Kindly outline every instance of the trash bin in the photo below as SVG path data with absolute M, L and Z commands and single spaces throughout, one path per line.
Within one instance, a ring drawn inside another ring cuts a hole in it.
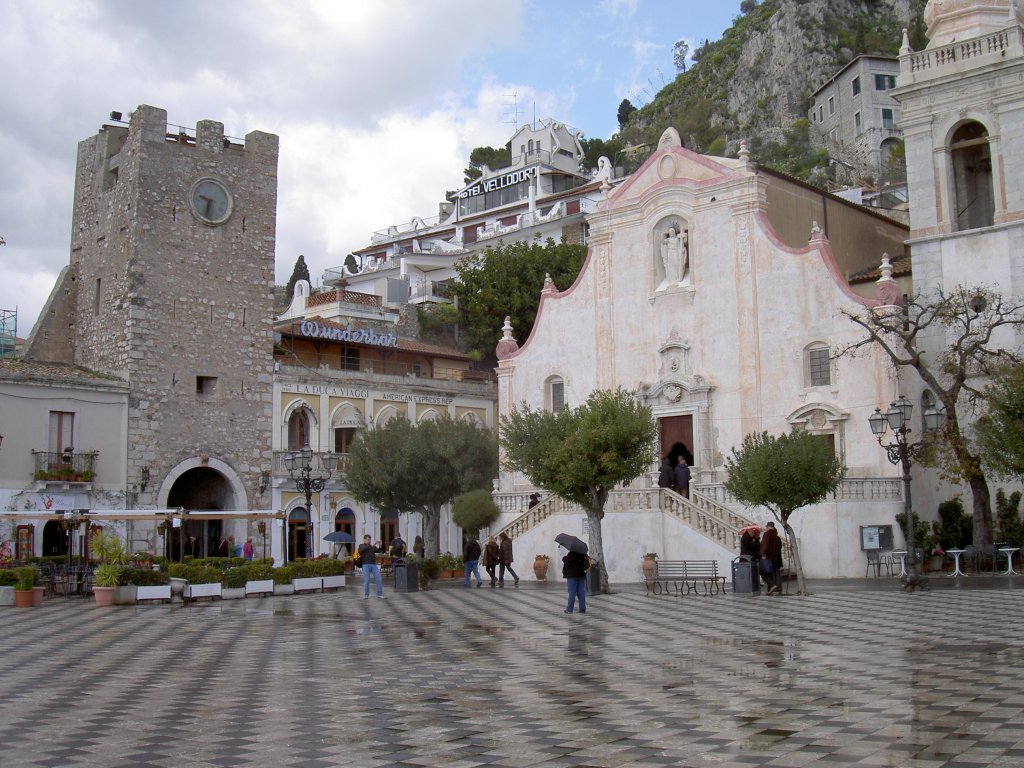
M 733 593 L 759 594 L 759 582 L 755 564 L 749 556 L 743 555 L 732 561 L 732 571 Z
M 411 592 L 418 591 L 418 566 L 414 563 L 410 563 L 404 558 L 396 558 L 392 565 L 393 583 L 394 592 Z
M 593 561 L 590 569 L 587 573 L 586 580 L 586 591 L 588 595 L 596 595 L 601 594 L 601 585 L 600 570 L 597 561 Z

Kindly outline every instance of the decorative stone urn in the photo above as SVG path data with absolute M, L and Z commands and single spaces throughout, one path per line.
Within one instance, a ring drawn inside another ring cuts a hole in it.
M 546 581 L 548 572 L 549 558 L 539 554 L 535 559 L 533 566 L 536 579 L 539 581 Z

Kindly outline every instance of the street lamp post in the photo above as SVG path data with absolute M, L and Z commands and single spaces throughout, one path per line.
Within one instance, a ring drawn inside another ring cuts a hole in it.
M 878 407 L 869 418 L 870 429 L 884 449 L 891 464 L 901 466 L 904 496 L 905 534 L 907 547 L 906 564 L 906 573 L 903 578 L 904 588 L 912 591 L 924 581 L 918 570 L 917 546 L 912 511 L 910 466 L 912 460 L 920 460 L 927 450 L 929 443 L 924 441 L 909 442 L 908 435 L 912 430 L 909 425 L 914 405 L 901 394 L 884 415 Z M 924 411 L 925 432 L 931 434 L 940 429 L 945 419 L 945 412 L 932 406 Z M 892 429 L 895 442 L 883 443 L 882 439 L 888 426 Z
M 307 534 L 307 556 L 312 553 L 311 539 L 313 523 L 312 494 L 321 492 L 332 477 L 331 456 L 327 456 L 325 461 L 321 463 L 321 469 L 314 471 L 313 466 L 313 452 L 307 444 L 302 450 L 290 453 L 285 459 L 285 464 L 297 490 L 305 496 L 307 513 L 309 517 L 309 530 Z M 284 559 L 287 563 L 288 527 L 288 516 L 286 512 L 284 527 Z

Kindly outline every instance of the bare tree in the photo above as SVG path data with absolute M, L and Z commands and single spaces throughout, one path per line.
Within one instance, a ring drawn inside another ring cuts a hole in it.
M 970 423 L 963 423 L 963 419 L 973 419 L 984 405 L 984 384 L 1002 366 L 1019 360 L 1017 352 L 1000 345 L 1024 325 L 1024 305 L 1008 299 L 987 286 L 958 286 L 948 293 L 938 290 L 933 294 L 919 296 L 899 308 L 889 306 L 877 307 L 858 315 L 844 310 L 843 314 L 865 331 L 867 337 L 838 351 L 837 356 L 852 355 L 864 347 L 879 346 L 897 368 L 913 368 L 945 411 L 946 417 L 932 462 L 939 467 L 946 480 L 968 483 L 973 497 L 974 545 L 979 546 L 992 543 L 991 497 L 980 454 L 969 433 Z

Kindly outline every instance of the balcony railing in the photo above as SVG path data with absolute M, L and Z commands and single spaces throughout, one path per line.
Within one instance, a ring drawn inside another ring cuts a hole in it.
M 95 462 L 98 455 L 97 451 L 81 452 L 66 451 L 62 452 L 47 452 L 33 451 L 35 462 L 33 480 L 47 482 L 93 482 L 95 478 Z
M 324 452 L 314 452 L 310 469 L 313 475 L 323 475 L 329 472 L 339 480 L 343 474 L 349 468 L 350 456 L 346 453 Z M 289 476 L 289 471 L 285 460 L 296 452 L 294 451 L 275 451 L 273 457 L 273 474 L 283 476 Z

